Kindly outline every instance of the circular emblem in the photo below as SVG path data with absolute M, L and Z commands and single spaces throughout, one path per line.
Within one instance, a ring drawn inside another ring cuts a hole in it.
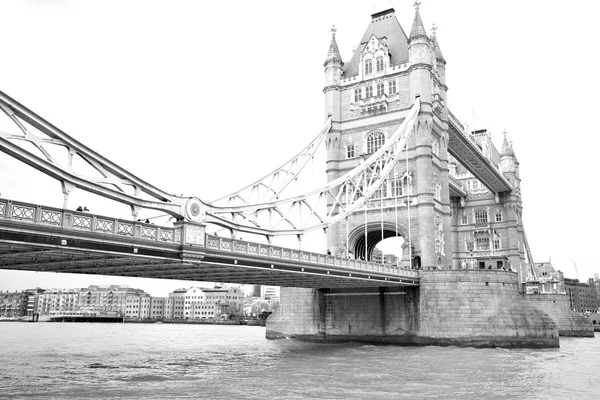
M 202 203 L 199 199 L 194 197 L 189 199 L 186 204 L 186 208 L 187 218 L 193 221 L 199 222 L 199 221 L 203 220 L 205 216 L 205 212 L 204 207 Z

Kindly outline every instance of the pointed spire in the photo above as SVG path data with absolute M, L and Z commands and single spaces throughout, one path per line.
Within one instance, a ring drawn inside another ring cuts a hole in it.
M 420 15 L 419 11 L 420 1 L 416 0 L 414 4 L 415 10 L 415 15 L 410 35 L 409 42 L 415 39 L 422 37 L 427 38 L 427 35 L 422 21 Z
M 438 28 L 437 28 L 435 24 L 433 24 L 431 30 L 431 37 L 433 44 L 436 60 L 441 61 L 445 61 L 439 45 L 437 41 L 436 34 Z
M 331 32 L 332 37 L 330 46 L 324 66 L 332 62 L 338 62 L 342 66 L 344 64 L 341 57 L 336 40 L 335 39 L 335 34 L 337 30 L 334 25 L 332 25 Z
M 501 151 L 501 155 L 514 155 L 514 151 L 512 147 L 512 139 L 509 144 L 509 142 L 507 138 L 507 133 L 505 129 L 503 133 L 504 136 L 503 143 Z

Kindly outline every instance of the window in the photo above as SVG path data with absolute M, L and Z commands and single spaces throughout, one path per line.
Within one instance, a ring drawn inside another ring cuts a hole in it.
M 361 99 L 361 88 L 358 88 L 354 90 L 354 101 L 357 102 Z
M 488 222 L 488 218 L 487 211 L 483 210 L 477 210 L 475 213 L 475 222 L 478 224 L 482 223 L 486 223 Z
M 365 88 L 366 92 L 366 96 L 364 97 L 368 98 L 372 97 L 372 87 L 370 86 L 366 86 Z
M 465 243 L 466 251 L 468 252 L 472 252 L 474 250 L 473 241 L 467 240 Z
M 378 56 L 376 60 L 376 64 L 377 72 L 383 71 L 384 67 L 383 58 L 382 56 Z
M 388 82 L 388 90 L 389 94 L 395 94 L 397 89 L 396 88 L 396 81 L 394 80 Z
M 501 212 L 497 212 L 495 215 L 495 222 L 502 222 L 502 214 Z
M 377 96 L 382 96 L 384 93 L 384 84 L 382 83 L 378 83 L 377 86 Z
M 496 250 L 500 250 L 501 248 L 501 244 L 500 239 L 494 239 L 493 242 L 493 249 Z
M 487 237 L 479 237 L 481 238 L 476 238 L 476 242 L 477 250 L 489 250 L 489 238 Z
M 367 137 L 366 141 L 367 145 L 367 154 L 370 154 L 375 152 L 384 144 L 385 140 L 385 135 L 382 133 L 384 132 L 377 131 L 370 133 Z
M 432 153 L 437 156 L 439 157 L 439 151 L 440 147 L 439 146 L 439 142 L 435 139 L 433 139 L 432 142 Z
M 395 197 L 404 195 L 403 194 L 403 190 L 401 182 L 399 178 L 395 178 L 389 182 L 391 183 L 390 184 L 391 196 Z
M 464 212 L 461 218 L 461 225 L 467 225 L 468 223 L 468 218 L 467 214 L 464 214 Z
M 369 59 L 365 61 L 365 74 L 371 74 L 372 72 L 372 61 L 373 60 Z
M 349 158 L 354 158 L 355 156 L 355 144 L 353 143 L 348 143 L 346 147 L 346 157 Z

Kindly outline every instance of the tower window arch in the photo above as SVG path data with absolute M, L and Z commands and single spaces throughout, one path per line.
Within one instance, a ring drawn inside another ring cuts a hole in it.
M 346 157 L 349 158 L 354 158 L 355 156 L 355 145 L 352 141 L 351 143 L 348 143 L 346 147 Z
M 486 210 L 480 209 L 475 211 L 475 222 L 478 224 L 483 223 L 487 223 L 488 221 L 488 214 Z
M 367 149 L 366 153 L 371 154 L 377 151 L 385 142 L 385 136 L 383 132 L 379 131 L 375 131 L 368 134 L 366 138 L 366 145 Z
M 366 93 L 365 97 L 368 98 L 372 97 L 372 92 L 373 94 L 372 87 L 372 86 L 368 85 L 370 86 L 366 86 L 365 89 Z
M 356 88 L 354 91 L 354 101 L 356 102 L 360 101 L 361 97 L 361 88 Z
M 366 61 L 365 59 L 365 74 L 371 74 L 372 72 L 372 61 L 371 59 L 367 59 Z
M 388 93 L 391 94 L 395 94 L 397 89 L 396 86 L 396 81 L 394 80 L 392 80 L 388 82 Z
M 378 56 L 376 60 L 376 68 L 377 72 L 383 71 L 384 67 L 384 63 L 383 58 L 382 56 Z
M 432 153 L 437 156 L 439 157 L 440 147 L 439 142 L 435 139 L 433 139 L 432 142 Z
M 384 93 L 384 84 L 382 83 L 378 83 L 377 86 L 377 96 L 382 96 Z

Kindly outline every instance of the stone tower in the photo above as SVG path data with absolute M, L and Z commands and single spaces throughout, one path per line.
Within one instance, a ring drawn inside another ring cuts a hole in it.
M 328 247 L 333 254 L 372 260 L 375 245 L 387 237 L 402 236 L 405 241 L 402 251 L 402 264 L 426 268 L 449 266 L 452 261 L 450 205 L 448 185 L 448 130 L 446 105 L 445 63 L 434 33 L 428 37 L 422 21 L 417 2 L 412 28 L 407 38 L 392 9 L 373 14 L 371 21 L 349 61 L 344 64 L 335 39 L 335 29 L 332 29 L 332 39 L 325 63 L 325 114 L 332 117 L 332 127 L 327 138 L 327 177 L 332 181 L 358 165 L 384 144 L 404 120 L 417 97 L 422 101 L 416 128 L 409 138 L 408 150 L 382 187 L 367 203 L 365 207 L 327 231 Z

